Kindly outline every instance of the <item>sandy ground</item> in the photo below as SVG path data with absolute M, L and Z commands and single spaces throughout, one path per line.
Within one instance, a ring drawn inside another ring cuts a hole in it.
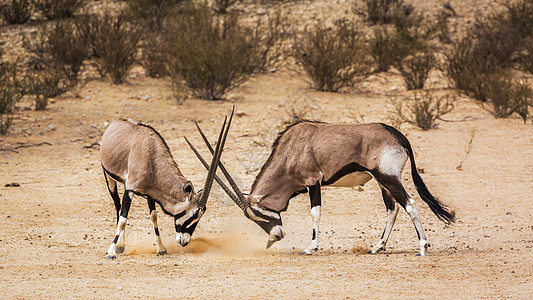
M 455 111 L 445 116 L 446 120 L 468 120 L 460 122 L 441 122 L 436 130 L 424 131 L 406 125 L 401 128 L 413 144 L 418 168 L 425 170 L 422 177 L 432 192 L 457 212 L 458 221 L 449 228 L 437 219 L 419 197 L 415 198 L 431 246 L 427 257 L 419 257 L 416 233 L 406 213 L 400 212 L 386 252 L 370 256 L 364 251 L 376 243 L 386 222 L 386 213 L 377 184 L 372 180 L 361 189 L 324 188 L 322 194 L 323 203 L 319 251 L 311 256 L 298 256 L 311 240 L 311 221 L 308 195 L 292 198 L 288 211 L 282 215 L 287 237 L 265 251 L 267 235 L 256 225 L 248 220 L 219 188 L 214 189 L 206 211 L 189 246 L 177 246 L 171 218 L 160 211 L 160 230 L 169 255 L 155 255 L 154 236 L 145 199 L 137 198 L 133 201 L 127 229 L 126 252 L 115 260 L 105 260 L 105 253 L 115 232 L 115 212 L 99 165 L 99 141 L 107 123 L 119 118 L 134 118 L 155 127 L 166 140 L 183 173 L 198 187 L 203 183 L 205 172 L 183 140 L 186 134 L 198 147 L 202 144 L 192 121 L 197 120 L 213 140 L 225 116 L 234 104 L 240 115 L 234 120 L 222 159 L 246 193 L 269 153 L 271 144 L 291 110 L 309 110 L 307 117 L 329 122 L 354 123 L 354 114 L 362 114 L 365 122 L 388 122 L 389 109 L 387 98 L 406 96 L 400 77 L 396 73 L 371 76 L 357 91 L 336 94 L 313 92 L 302 74 L 280 70 L 274 73 L 255 76 L 242 86 L 229 93 L 228 100 L 213 102 L 191 99 L 177 106 L 165 82 L 136 75 L 126 84 L 118 86 L 102 81 L 93 81 L 79 91 L 79 98 L 69 94 L 54 100 L 46 111 L 19 110 L 11 134 L 0 138 L 0 298 L 271 298 L 297 299 L 318 298 L 530 298 L 533 293 L 533 197 L 533 125 L 523 124 L 519 118 L 496 119 L 470 99 L 459 97 Z M 410 194 L 417 195 L 409 173 L 404 171 L 404 183 Z M 465 157 L 465 151 L 473 129 L 475 133 L 470 154 Z M 445 85 L 443 79 L 436 74 L 434 80 Z M 455 169 L 464 158 L 462 170 Z M 18 183 L 20 187 L 7 187 L 11 183 Z

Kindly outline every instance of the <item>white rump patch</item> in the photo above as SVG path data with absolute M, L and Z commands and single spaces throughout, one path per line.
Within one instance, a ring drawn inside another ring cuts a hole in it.
M 384 148 L 380 156 L 379 166 L 379 170 L 383 173 L 389 175 L 394 176 L 399 178 L 406 162 L 408 157 L 404 149 L 396 147 L 388 147 Z

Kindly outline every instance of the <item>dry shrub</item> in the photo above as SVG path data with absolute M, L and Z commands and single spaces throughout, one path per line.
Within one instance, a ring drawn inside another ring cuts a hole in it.
M 7 134 L 12 122 L 11 114 L 15 105 L 23 96 L 25 92 L 22 81 L 19 79 L 17 70 L 20 68 L 14 63 L 10 62 L 6 62 L 1 59 L 3 55 L 3 50 L 0 48 L 0 135 L 4 135 Z
M 487 93 L 492 109 L 489 111 L 497 118 L 505 118 L 516 112 L 526 122 L 528 115 L 528 110 L 531 102 L 532 92 L 531 88 L 527 82 L 514 79 L 512 77 L 508 72 L 503 74 L 495 74 L 489 77 L 487 81 L 488 83 Z
M 347 87 L 352 87 L 360 78 L 369 74 L 371 68 L 368 47 L 364 40 L 364 34 L 358 30 L 356 24 L 343 20 L 338 20 L 331 29 L 324 27 L 321 23 L 317 23 L 311 30 L 306 29 L 301 37 L 295 39 L 293 43 L 294 55 L 298 63 L 304 70 L 313 83 L 315 89 L 321 91 L 327 91 L 336 92 L 342 88 Z
M 473 37 L 467 36 L 452 45 L 451 49 L 445 53 L 445 58 L 444 69 L 450 79 L 454 85 L 456 89 L 460 90 L 469 96 L 479 100 L 487 101 L 487 88 L 488 84 L 487 79 L 491 74 L 496 73 L 501 69 L 490 63 L 483 57 L 478 54 L 476 43 Z
M 27 92 L 34 97 L 35 110 L 43 110 L 47 107 L 49 98 L 57 97 L 70 89 L 69 81 L 65 77 L 63 71 L 55 68 L 49 68 L 42 70 L 36 70 L 26 75 Z
M 533 2 L 525 0 L 506 2 L 504 11 L 491 15 L 484 19 L 479 18 L 468 32 L 466 36 L 453 44 L 451 49 L 446 55 L 445 69 L 456 88 L 461 90 L 466 94 L 479 100 L 486 101 L 488 97 L 487 92 L 492 83 L 494 77 L 505 72 L 515 66 L 515 62 L 521 62 L 524 69 L 528 69 L 529 42 L 533 32 Z M 501 115 L 506 115 L 504 108 Z
M 54 23 L 56 24 L 46 31 L 47 45 L 48 50 L 57 67 L 62 70 L 66 77 L 70 81 L 70 85 L 74 85 L 77 83 L 83 62 L 88 58 L 88 46 L 85 39 L 83 37 L 72 22 L 64 21 Z
M 394 48 L 391 54 L 394 59 L 394 65 L 399 70 L 401 75 L 408 90 L 417 89 L 422 89 L 428 77 L 430 71 L 435 67 L 436 61 L 431 43 L 431 41 L 438 33 L 438 29 L 435 25 L 424 18 L 421 13 L 413 12 L 408 15 L 403 14 L 397 16 L 394 20 L 394 27 L 396 31 L 394 37 Z
M 216 13 L 223 14 L 227 13 L 227 9 L 235 4 L 241 0 L 213 0 L 213 9 Z
M 524 43 L 524 47 L 519 59 L 521 65 L 523 69 L 524 70 L 532 74 L 533 74 L 533 37 L 529 39 L 527 39 Z
M 65 20 L 55 22 L 51 24 L 43 24 L 34 36 L 26 36 L 24 40 L 24 47 L 31 53 L 30 64 L 30 72 L 37 71 L 43 71 L 48 79 L 45 81 L 52 86 L 46 87 L 47 91 L 51 98 L 63 93 L 78 84 L 82 66 L 88 55 L 87 45 L 84 39 L 73 22 Z
M 166 45 L 168 41 L 160 34 L 152 33 L 154 34 L 147 34 L 144 39 L 141 47 L 142 51 L 140 55 L 139 61 L 141 65 L 146 71 L 147 75 L 154 78 L 157 78 L 169 75 L 168 61 L 170 60 L 169 50 Z
M 56 19 L 61 18 L 69 18 L 73 16 L 75 12 L 86 4 L 89 0 L 34 0 L 35 5 L 43 14 L 48 20 Z
M 370 53 L 374 60 L 377 65 L 376 72 L 384 72 L 388 71 L 390 67 L 394 64 L 395 58 L 392 54 L 397 49 L 396 38 L 393 30 L 387 27 L 376 27 L 373 31 L 373 36 L 370 42 Z
M 452 16 L 456 16 L 456 12 L 451 5 L 450 2 L 446 2 L 443 6 L 436 18 L 437 18 L 436 27 L 437 31 L 437 35 L 440 41 L 447 44 L 451 43 L 452 41 L 451 35 L 449 27 L 449 20 Z
M 187 1 L 188 0 L 127 0 L 128 8 L 128 13 L 132 19 L 137 22 L 141 22 L 147 25 L 148 31 L 153 32 L 161 31 L 164 27 L 164 22 L 167 17 L 173 15 L 178 12 L 179 5 Z
M 285 57 L 287 51 L 283 47 L 283 42 L 291 36 L 290 19 L 290 14 L 280 9 L 276 9 L 271 15 L 270 13 L 265 16 L 265 20 L 259 18 L 255 26 L 254 35 L 254 39 L 256 41 L 259 53 L 259 60 L 260 62 L 257 71 L 260 72 L 266 72 L 271 69 L 276 67 Z
M 172 59 L 169 64 L 173 87 L 177 87 L 183 81 L 196 97 L 211 100 L 221 99 L 227 91 L 245 82 L 248 78 L 259 66 L 261 62 L 258 47 L 258 42 L 255 38 L 254 29 L 240 24 L 235 14 L 230 14 L 219 16 L 213 15 L 208 7 L 202 4 L 190 7 L 188 11 L 176 17 L 169 34 L 169 43 L 168 47 Z
M 415 125 L 424 130 L 428 130 L 436 127 L 437 125 L 436 121 L 442 116 L 452 111 L 455 106 L 456 97 L 451 95 L 437 96 L 428 91 L 420 92 L 416 92 L 410 97 L 400 100 L 392 98 L 389 99 L 389 103 L 392 105 L 394 114 L 392 117 L 394 123 L 398 124 L 403 123 L 407 123 Z
M 435 65 L 435 58 L 432 52 L 428 48 L 425 52 L 421 52 L 411 56 L 406 57 L 398 66 L 401 75 L 408 90 L 421 89 L 423 88 L 431 70 Z
M 88 46 L 89 51 L 89 56 L 95 60 L 98 71 L 102 77 L 109 75 L 114 84 L 118 84 L 123 83 L 128 73 L 132 66 L 136 61 L 136 57 L 143 32 L 139 27 L 129 21 L 123 13 L 115 16 L 106 11 L 103 15 L 84 18 L 85 22 L 79 24 L 80 31 Z
M 30 18 L 33 12 L 34 7 L 32 1 L 28 0 L 8 0 L 1 3 L 0 6 L 0 14 L 4 20 L 10 24 L 22 24 L 27 22 Z
M 353 13 L 360 16 L 365 19 L 369 22 L 375 25 L 378 24 L 386 24 L 391 23 L 397 14 L 402 13 L 408 13 L 412 10 L 412 6 L 404 4 L 403 0 L 363 0 L 362 3 L 357 2 L 353 5 L 352 9 Z

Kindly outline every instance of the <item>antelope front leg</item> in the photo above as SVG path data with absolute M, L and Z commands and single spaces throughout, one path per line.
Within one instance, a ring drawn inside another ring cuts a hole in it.
M 117 226 L 116 233 L 112 243 L 108 249 L 106 257 L 108 259 L 115 259 L 117 252 L 117 243 L 122 235 L 122 251 L 124 251 L 124 233 L 127 221 L 128 214 L 131 204 L 131 199 L 134 193 L 130 191 L 125 191 L 123 196 L 121 210 L 119 220 Z
M 148 203 L 150 211 L 150 219 L 153 225 L 155 234 L 155 240 L 154 242 L 156 246 L 156 253 L 159 255 L 163 255 L 167 254 L 167 252 L 164 246 L 160 237 L 160 235 L 157 223 L 157 214 L 155 205 L 155 201 L 151 199 L 148 199 Z
M 319 242 L 318 238 L 319 232 L 319 224 L 321 212 L 321 200 L 320 187 L 320 183 L 317 183 L 316 185 L 308 187 L 311 203 L 311 213 L 313 225 L 312 240 L 310 245 L 304 250 L 299 255 L 310 255 L 318 250 Z

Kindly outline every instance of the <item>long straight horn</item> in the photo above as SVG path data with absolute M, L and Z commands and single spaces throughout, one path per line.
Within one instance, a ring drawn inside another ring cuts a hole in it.
M 235 192 L 237 197 L 238 197 L 239 201 L 235 201 L 234 196 L 231 196 L 235 194 L 226 192 L 242 210 L 246 210 L 245 209 L 250 206 L 250 205 L 246 198 L 237 185 L 227 170 L 221 162 L 219 162 L 219 167 L 228 181 L 230 185 Z M 195 122 L 196 126 L 209 150 L 213 155 L 214 151 L 210 143 L 205 135 L 199 126 L 197 122 Z M 233 110 L 232 113 L 233 116 Z
M 237 204 L 239 200 L 237 196 L 223 181 L 221 178 L 216 175 L 214 177 L 217 182 L 221 187 L 230 197 Z M 207 170 L 209 170 L 209 165 L 188 139 L 186 138 L 188 137 L 184 137 L 187 143 L 192 150 Z
M 198 204 L 200 208 L 205 208 L 207 201 L 212 185 L 214 178 L 216 174 L 216 170 L 218 165 L 227 136 L 233 115 L 232 114 L 227 125 L 226 124 L 227 117 L 225 118 L 224 123 L 220 132 L 215 150 L 215 154 L 213 156 L 205 183 L 203 190 L 202 196 Z

